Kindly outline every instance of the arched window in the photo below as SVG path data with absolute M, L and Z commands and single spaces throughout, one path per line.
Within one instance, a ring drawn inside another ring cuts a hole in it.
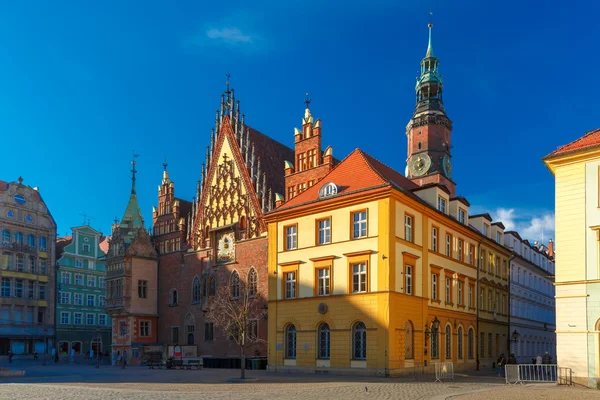
M 451 354 L 451 342 L 452 337 L 450 325 L 446 325 L 445 332 L 445 358 L 448 360 L 452 359 Z
M 413 341 L 414 341 L 413 337 L 414 333 L 412 324 L 410 321 L 406 321 L 404 328 L 404 341 L 405 359 L 414 359 L 414 352 Z
M 198 303 L 200 300 L 201 294 L 201 290 L 200 279 L 196 276 L 193 281 L 192 290 L 192 299 L 193 303 Z
M 209 295 L 211 296 L 215 296 L 216 294 L 216 281 L 214 277 L 211 277 L 209 281 Z
M 366 325 L 361 321 L 355 323 L 352 329 L 353 341 L 353 359 L 363 360 L 366 359 L 366 354 L 367 336 Z
M 201 278 L 201 297 L 206 297 L 208 294 L 208 280 L 207 276 L 203 275 Z
M 296 330 L 295 325 L 291 324 L 286 327 L 285 334 L 285 358 L 290 359 L 296 359 Z
M 239 274 L 235 270 L 232 274 L 230 279 L 231 295 L 234 298 L 239 298 L 240 294 L 240 287 Z
M 470 328 L 468 332 L 468 344 L 467 342 L 468 350 L 468 357 L 469 359 L 473 359 L 474 357 L 474 332 L 472 328 Z
M 258 279 L 256 270 L 252 267 L 249 272 L 248 275 L 248 286 L 249 296 L 256 296 L 258 292 Z
M 13 265 L 13 258 L 12 253 L 8 252 L 3 252 L 2 255 L 1 264 L 1 268 L 4 270 L 8 270 L 12 269 Z
M 11 235 L 10 231 L 6 230 L 3 230 L 2 233 L 2 243 L 7 244 L 9 244 L 11 240 Z
M 457 353 L 458 359 L 463 359 L 463 331 L 462 327 L 460 327 L 458 328 L 457 347 Z
M 42 251 L 47 251 L 47 241 L 45 237 L 40 237 L 39 240 L 39 250 Z
M 27 242 L 28 246 L 36 248 L 36 239 L 34 235 L 29 234 L 27 238 Z
M 178 303 L 178 291 L 175 289 L 171 289 L 170 296 L 170 305 L 173 306 L 177 305 Z
M 327 323 L 323 323 L 319 325 L 318 332 L 318 359 L 330 359 L 330 328 Z
M 24 237 L 22 233 L 21 232 L 17 232 L 16 234 L 15 232 L 15 242 L 18 244 L 23 245 L 24 241 Z

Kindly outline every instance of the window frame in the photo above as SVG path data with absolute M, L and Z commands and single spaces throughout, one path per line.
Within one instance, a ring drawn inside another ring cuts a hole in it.
M 466 220 L 466 211 L 460 207 L 459 206 L 457 215 L 458 217 L 458 221 L 463 224 L 465 224 Z
M 438 211 L 439 211 L 445 214 L 447 213 L 447 201 L 444 196 L 438 195 L 438 202 L 437 207 Z
M 354 294 L 367 293 L 369 292 L 369 269 L 368 260 L 361 260 L 363 261 L 350 262 L 350 294 Z M 354 291 L 355 276 L 354 267 L 362 265 L 364 266 L 364 272 L 359 270 L 356 274 L 358 278 L 358 291 Z M 365 290 L 360 290 L 360 289 L 364 283 Z M 364 282 L 360 277 L 364 275 Z
M 317 359 L 324 360 L 330 360 L 331 356 L 331 329 L 328 323 L 323 322 L 318 325 L 317 331 Z
M 433 252 L 439 253 L 439 233 L 440 231 L 438 227 L 434 226 L 432 226 L 432 245 L 431 247 Z
M 446 233 L 445 238 L 445 255 L 450 258 L 453 258 L 452 243 L 453 245 L 453 238 L 452 234 L 448 233 Z
M 405 263 L 405 269 L 404 290 L 404 294 L 409 295 L 414 295 L 414 266 L 409 264 Z
M 142 337 L 151 337 L 151 321 L 149 320 L 140 320 L 139 332 L 139 336 Z
M 333 280 L 331 274 L 332 269 L 332 265 L 323 265 L 315 267 L 315 282 L 317 283 L 315 293 L 316 297 L 330 296 L 332 293 L 332 286 Z M 321 271 L 327 271 L 327 276 L 320 277 Z M 326 284 L 321 285 L 321 281 L 326 279 L 327 280 Z M 320 289 L 326 289 L 327 293 L 322 293 Z
M 431 275 L 431 300 L 434 301 L 440 301 L 439 298 L 438 293 L 439 287 L 439 276 L 440 276 L 439 272 L 432 272 Z
M 282 288 L 282 299 L 286 300 L 290 300 L 298 298 L 299 285 L 298 284 L 299 280 L 299 276 L 298 271 L 299 273 L 298 263 L 290 266 L 281 267 L 282 276 L 281 280 Z M 294 292 L 293 296 L 288 296 L 287 285 L 292 282 L 294 282 L 294 289 L 293 287 Z M 288 274 L 294 273 L 294 280 L 288 280 Z
M 285 325 L 284 332 L 284 359 L 291 359 L 295 360 L 297 356 L 297 330 L 294 324 L 289 324 Z M 292 338 L 293 336 L 293 340 L 289 340 Z
M 415 219 L 414 215 L 405 212 L 404 217 L 404 239 L 410 243 L 414 243 L 415 235 L 414 236 L 415 224 Z
M 368 344 L 367 328 L 365 323 L 362 321 L 356 321 L 352 326 L 352 359 L 362 361 L 367 360 L 368 354 L 367 352 Z M 360 337 L 357 336 L 360 335 Z
M 363 208 L 365 209 L 354 210 L 350 212 L 350 236 L 351 240 L 357 240 L 367 238 L 369 237 L 369 217 L 368 208 Z M 364 220 L 355 221 L 354 216 L 362 213 L 366 214 Z M 358 237 L 355 233 L 354 229 L 355 225 L 358 225 Z M 365 233 L 366 234 L 362 235 L 362 225 L 364 222 L 364 229 Z
M 315 242 L 317 246 L 325 245 L 332 243 L 332 217 L 326 217 L 324 218 L 320 218 L 315 221 L 315 227 L 316 235 Z M 329 226 L 322 229 L 320 225 L 327 221 L 329 224 Z M 321 232 L 323 229 L 323 241 L 321 241 Z M 327 238 L 327 233 L 328 235 L 328 241 Z
M 298 248 L 298 225 L 297 223 L 295 224 L 286 225 L 283 227 L 284 233 L 284 250 L 287 251 L 297 250 Z M 292 228 L 294 228 L 294 232 L 292 235 L 288 230 Z M 293 246 L 292 248 L 290 240 L 292 237 L 294 241 Z

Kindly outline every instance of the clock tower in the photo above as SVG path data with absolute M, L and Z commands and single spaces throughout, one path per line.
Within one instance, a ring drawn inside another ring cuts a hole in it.
M 443 83 L 442 76 L 439 72 L 439 60 L 434 54 L 432 47 L 432 24 L 429 23 L 429 40 L 426 55 L 421 61 L 421 71 L 416 83 L 416 106 L 412 117 L 406 128 L 406 132 L 408 140 L 408 151 L 406 176 L 415 183 L 421 186 L 429 184 L 441 184 L 447 187 L 452 197 L 455 196 L 456 186 L 452 179 L 451 144 L 451 137 L 452 123 L 446 114 L 443 105 Z

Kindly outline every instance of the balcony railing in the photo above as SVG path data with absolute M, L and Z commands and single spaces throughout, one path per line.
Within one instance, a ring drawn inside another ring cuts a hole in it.
M 9 243 L 1 242 L 0 244 L 0 248 L 7 249 L 9 249 L 16 252 L 28 253 L 29 254 L 37 254 L 37 248 L 26 244 L 16 243 L 18 242 Z
M 124 296 L 120 297 L 107 299 L 105 301 L 105 308 L 110 309 L 108 308 L 113 308 L 122 307 L 126 306 L 130 298 L 130 296 Z

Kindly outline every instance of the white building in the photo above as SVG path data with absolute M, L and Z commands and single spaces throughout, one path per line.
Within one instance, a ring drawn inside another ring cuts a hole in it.
M 511 352 L 516 356 L 518 363 L 531 363 L 536 356 L 549 352 L 554 364 L 556 361 L 556 311 L 554 281 L 555 268 L 553 242 L 549 242 L 548 247 L 538 243 L 531 245 L 528 240 L 523 240 L 516 231 L 507 231 L 504 237 L 504 244 L 512 250 L 513 254 L 510 260 L 510 314 Z

